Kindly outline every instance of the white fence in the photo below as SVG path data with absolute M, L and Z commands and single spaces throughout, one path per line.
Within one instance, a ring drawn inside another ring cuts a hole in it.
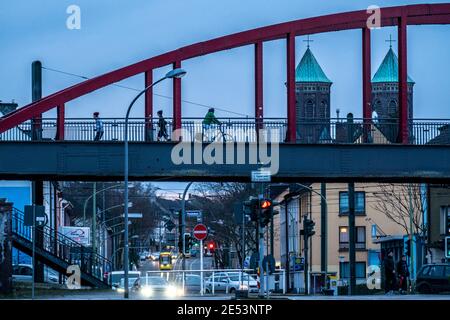
M 286 290 L 285 283 L 286 281 L 284 269 L 279 269 L 272 274 L 260 279 L 253 269 L 207 269 L 203 270 L 181 270 L 159 271 L 146 271 L 145 277 L 141 283 L 142 285 L 149 284 L 149 277 L 154 277 L 156 276 L 165 278 L 169 283 L 173 284 L 182 289 L 182 292 L 190 292 L 196 294 L 209 294 L 213 295 L 221 293 L 226 294 L 231 294 L 238 290 L 248 290 L 249 294 L 257 294 L 259 291 L 260 282 L 265 279 L 264 288 L 266 288 L 265 293 L 275 292 L 276 291 L 285 294 Z

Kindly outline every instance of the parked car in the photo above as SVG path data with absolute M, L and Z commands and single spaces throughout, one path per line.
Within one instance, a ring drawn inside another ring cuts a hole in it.
M 428 264 L 421 267 L 416 279 L 416 287 L 418 292 L 426 294 L 433 293 L 437 293 L 441 292 L 450 291 L 450 264 Z
M 209 277 L 205 284 L 206 288 L 205 289 L 206 293 L 212 293 L 213 283 L 214 281 L 214 293 L 218 292 L 233 293 L 237 290 L 248 290 L 249 293 L 258 293 L 258 288 L 256 279 L 246 273 L 243 273 L 241 279 L 239 276 L 239 272 L 219 272 L 210 277 Z
M 17 265 L 13 265 L 13 280 L 20 282 L 31 282 L 32 280 L 33 269 L 31 264 L 15 264 Z M 44 272 L 44 281 L 48 283 L 58 283 L 59 281 L 59 277 L 58 272 L 55 271 L 51 269 L 47 268 Z

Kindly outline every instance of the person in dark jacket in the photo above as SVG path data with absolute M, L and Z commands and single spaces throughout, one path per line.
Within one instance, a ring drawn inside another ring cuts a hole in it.
M 96 133 L 95 138 L 94 136 L 94 141 L 99 141 L 102 137 L 104 133 L 103 124 L 102 120 L 99 117 L 99 112 L 94 112 L 93 115 L 93 117 L 95 121 L 95 126 L 94 130 Z
M 392 293 L 395 288 L 395 272 L 396 274 L 395 267 L 395 263 L 393 257 L 393 253 L 394 252 L 390 251 L 384 261 L 385 284 L 385 292 L 388 293 Z
M 410 274 L 405 254 L 404 256 L 403 254 L 401 259 L 397 264 L 397 273 L 399 284 L 399 289 L 400 293 L 405 293 L 407 290 L 408 285 L 408 281 Z
M 168 136 L 167 129 L 167 122 L 164 118 L 162 109 L 157 112 L 158 116 L 158 128 L 159 128 L 158 132 L 157 141 L 160 141 L 162 137 L 163 138 L 167 141 L 169 141 L 170 140 Z

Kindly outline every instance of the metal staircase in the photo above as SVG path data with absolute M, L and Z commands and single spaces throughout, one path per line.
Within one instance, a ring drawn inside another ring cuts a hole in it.
M 43 246 L 35 245 L 35 256 L 37 260 L 65 275 L 67 268 L 71 265 L 79 265 L 81 273 L 81 284 L 98 288 L 105 288 L 110 287 L 106 273 L 111 270 L 111 261 L 100 255 L 94 252 L 89 248 L 82 245 L 76 242 L 50 227 L 45 226 L 36 229 L 36 238 L 42 239 Z M 24 221 L 24 213 L 13 207 L 12 218 L 12 242 L 14 247 L 31 256 L 32 254 L 32 238 L 31 227 L 25 226 Z

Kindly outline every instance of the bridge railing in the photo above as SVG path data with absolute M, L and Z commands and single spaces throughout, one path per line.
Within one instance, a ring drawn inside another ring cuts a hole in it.
M 368 143 L 383 144 L 397 143 L 399 134 L 398 119 L 376 119 L 372 120 L 354 119 L 350 122 L 345 119 L 297 119 L 297 138 L 296 143 L 305 144 Z M 265 141 L 282 143 L 286 141 L 287 133 L 287 118 L 266 118 L 262 120 L 251 118 L 219 118 L 220 124 L 205 126 L 202 118 L 184 118 L 181 122 L 183 141 L 216 141 L 257 142 L 259 132 L 264 137 Z M 409 144 L 421 145 L 426 144 L 450 144 L 450 119 L 415 119 L 409 121 L 408 128 L 410 133 Z M 32 124 L 30 120 L 1 134 L 0 141 L 31 141 L 33 135 L 32 128 L 36 129 L 35 136 L 40 140 L 49 141 L 56 140 L 57 134 L 57 119 L 44 119 L 38 123 Z M 134 118 L 129 120 L 128 132 L 129 142 L 158 141 L 158 134 L 160 130 L 157 119 Z M 66 119 L 64 126 L 64 141 L 93 141 L 96 133 L 94 119 Z M 102 118 L 104 133 L 100 141 L 123 141 L 125 124 L 124 119 L 118 118 Z M 173 122 L 171 118 L 166 118 L 166 131 L 170 138 L 173 129 Z

